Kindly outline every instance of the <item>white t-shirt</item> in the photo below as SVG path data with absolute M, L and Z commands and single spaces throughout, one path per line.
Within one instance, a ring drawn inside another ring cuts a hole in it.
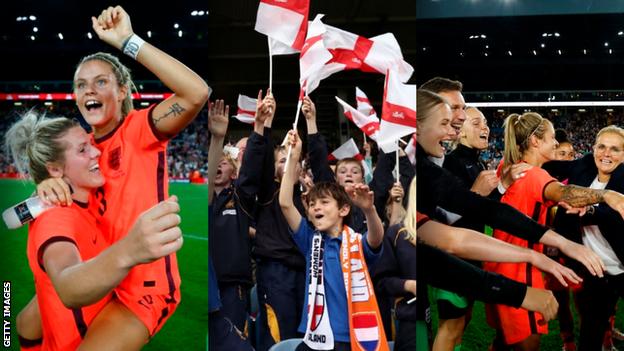
M 624 265 L 620 261 L 611 246 L 601 233 L 597 225 L 591 225 L 582 227 L 582 238 L 584 245 L 593 250 L 603 261 L 606 269 L 604 270 L 611 275 L 616 275 L 624 273 Z M 602 183 L 598 181 L 598 177 L 597 176 L 590 186 L 591 189 L 605 189 L 607 183 Z

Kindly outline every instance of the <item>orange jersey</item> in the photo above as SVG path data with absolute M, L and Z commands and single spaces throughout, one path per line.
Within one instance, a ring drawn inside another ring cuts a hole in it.
M 168 198 L 168 177 L 166 157 L 167 140 L 159 140 L 152 131 L 151 107 L 147 109 L 132 110 L 117 128 L 104 137 L 94 140 L 95 144 L 102 153 L 99 164 L 106 181 L 105 185 L 95 193 L 98 203 L 99 211 L 102 215 L 101 222 L 103 234 L 108 237 L 111 244 L 124 237 L 130 230 L 141 213 Z M 139 265 L 132 268 L 128 275 L 119 285 L 115 291 L 120 300 L 144 321 L 150 331 L 154 330 L 151 320 L 153 319 L 153 297 L 157 295 L 169 295 L 167 301 L 174 304 L 180 301 L 179 291 L 180 279 L 175 253 L 148 264 Z M 159 316 L 172 314 L 172 308 L 159 307 L 157 312 Z M 151 317 L 142 316 L 143 311 Z
M 527 171 L 524 177 L 517 180 L 507 190 L 500 201 L 506 203 L 540 223 L 545 225 L 548 208 L 556 204 L 544 198 L 545 187 L 556 179 L 552 177 L 544 170 L 538 167 L 534 167 Z M 536 323 L 543 318 L 540 313 L 530 312 L 524 309 L 501 305 L 495 305 L 488 308 L 488 320 L 492 326 L 502 329 L 507 345 L 519 342 L 532 334 L 548 334 L 547 324 L 540 325 Z M 510 278 L 536 288 L 544 288 L 544 281 L 542 272 L 528 263 L 503 263 L 487 262 L 484 266 L 485 270 L 496 272 Z M 539 252 L 543 251 L 543 244 L 531 244 L 525 240 L 500 230 L 495 230 L 493 237 L 521 247 L 530 248 Z
M 70 207 L 57 207 L 44 212 L 30 224 L 27 248 L 27 254 L 30 267 L 34 275 L 36 294 L 41 315 L 43 331 L 43 339 L 42 350 L 73 350 L 77 348 L 85 334 L 90 323 L 111 298 L 111 294 L 94 304 L 80 308 L 70 309 L 64 306 L 43 267 L 43 254 L 48 245 L 55 242 L 64 241 L 73 243 L 77 248 L 83 262 L 96 256 L 108 246 L 96 224 L 95 216 L 75 201 Z

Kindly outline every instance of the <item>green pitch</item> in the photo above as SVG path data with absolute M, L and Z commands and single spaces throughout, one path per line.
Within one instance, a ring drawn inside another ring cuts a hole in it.
M 143 350 L 173 350 L 177 349 L 194 350 L 205 350 L 208 318 L 208 299 L 207 294 L 208 274 L 207 257 L 208 253 L 207 238 L 207 185 L 170 183 L 170 194 L 178 196 L 181 208 L 182 228 L 184 235 L 184 245 L 177 254 L 179 268 L 182 279 L 182 300 L 176 311 L 161 330 Z M 15 322 L 15 318 L 20 310 L 34 296 L 34 285 L 32 275 L 27 262 L 26 251 L 27 234 L 25 228 L 9 231 L 2 221 L 0 225 L 0 238 L 2 243 L 0 247 L 0 277 L 2 281 L 11 283 L 10 304 L 10 317 L 4 319 L 10 321 L 11 339 L 11 350 L 19 350 Z M 0 179 L 0 212 L 32 194 L 34 186 L 20 181 Z

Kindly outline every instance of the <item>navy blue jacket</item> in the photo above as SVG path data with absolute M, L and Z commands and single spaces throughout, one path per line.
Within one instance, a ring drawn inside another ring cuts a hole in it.
M 618 212 L 612 209 L 606 203 L 602 203 L 597 206 L 594 214 L 581 217 L 574 215 L 565 214 L 565 211 L 557 211 L 554 222 L 556 231 L 572 240 L 582 244 L 582 226 L 591 225 L 598 225 L 601 232 L 613 249 L 620 261 L 624 263 L 624 236 L 621 232 L 624 228 L 624 221 Z M 592 152 L 576 160 L 570 161 L 553 161 L 546 163 L 543 167 L 554 177 L 561 179 L 568 178 L 568 184 L 589 187 L 598 174 Z M 605 188 L 624 193 L 624 165 L 620 164 L 612 173 Z

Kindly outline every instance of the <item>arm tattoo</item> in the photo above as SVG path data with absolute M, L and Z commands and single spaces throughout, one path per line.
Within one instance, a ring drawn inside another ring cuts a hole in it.
M 181 113 L 187 110 L 178 103 L 174 103 L 169 109 L 168 112 L 161 116 L 162 117 L 153 118 L 154 124 L 155 125 L 157 125 L 159 121 L 166 118 L 171 116 L 175 117 L 181 115 Z
M 565 202 L 574 207 L 581 207 L 594 204 L 599 203 L 604 201 L 604 194 L 607 192 L 604 190 L 600 190 L 592 189 L 581 187 L 574 185 L 568 185 L 563 187 L 561 201 Z

